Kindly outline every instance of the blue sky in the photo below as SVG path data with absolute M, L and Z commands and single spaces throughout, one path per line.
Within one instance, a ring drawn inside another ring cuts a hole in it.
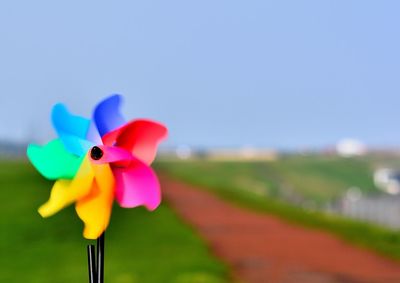
M 125 97 L 124 111 L 126 118 L 149 117 L 165 122 L 170 128 L 169 145 L 187 144 L 194 146 L 235 146 L 248 145 L 287 148 L 329 145 L 344 137 L 358 138 L 370 145 L 400 145 L 399 117 L 400 91 L 400 70 L 399 1 L 146 1 L 71 1 L 3 1 L 0 5 L 0 139 L 46 141 L 54 135 L 50 125 L 49 114 L 53 104 L 64 101 L 72 111 L 82 115 L 90 115 L 92 107 L 100 99 L 112 93 L 122 93 Z

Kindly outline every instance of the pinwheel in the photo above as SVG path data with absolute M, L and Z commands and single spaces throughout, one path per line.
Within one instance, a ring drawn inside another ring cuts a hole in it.
M 39 172 L 48 179 L 56 180 L 51 191 L 49 200 L 39 208 L 40 216 L 49 217 L 68 205 L 75 203 L 76 212 L 85 225 L 83 236 L 88 239 L 98 239 L 106 229 L 109 223 L 114 198 L 121 207 L 128 208 L 139 206 L 144 206 L 150 211 L 156 209 L 161 200 L 160 186 L 157 177 L 150 166 L 155 157 L 158 144 L 167 137 L 167 128 L 161 124 L 150 120 L 142 119 L 126 122 L 120 113 L 119 109 L 122 98 L 118 95 L 113 95 L 100 102 L 95 108 L 91 120 L 71 114 L 63 104 L 56 104 L 53 108 L 51 116 L 53 126 L 59 137 L 42 146 L 28 145 L 27 156 Z

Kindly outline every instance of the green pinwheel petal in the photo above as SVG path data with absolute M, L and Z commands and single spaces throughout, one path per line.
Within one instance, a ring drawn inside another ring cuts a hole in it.
M 46 178 L 52 180 L 63 178 L 64 179 L 72 179 L 76 174 L 85 155 L 81 157 L 76 156 L 68 152 L 65 148 L 63 144 L 60 139 L 54 139 L 44 146 L 32 145 L 34 144 L 29 145 L 27 149 L 27 155 L 29 159 L 37 170 Z

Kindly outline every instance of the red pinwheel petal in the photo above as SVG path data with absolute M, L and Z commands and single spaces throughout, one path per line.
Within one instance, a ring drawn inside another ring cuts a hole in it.
M 114 145 L 125 149 L 132 152 L 134 156 L 147 164 L 151 164 L 155 157 L 158 144 L 167 137 L 167 128 L 163 125 L 157 122 L 149 120 L 142 119 L 140 120 L 135 120 L 116 130 L 108 133 L 102 138 L 105 145 L 113 146 Z
M 151 168 L 139 160 L 133 161 L 129 167 L 114 167 L 112 168 L 116 181 L 115 198 L 121 207 L 130 208 L 142 205 L 146 207 L 149 210 L 153 210 L 157 208 L 161 201 L 161 197 L 160 186 L 156 175 Z

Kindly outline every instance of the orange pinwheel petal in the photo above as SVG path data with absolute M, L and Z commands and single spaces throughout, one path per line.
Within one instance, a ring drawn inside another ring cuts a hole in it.
M 79 217 L 84 223 L 85 225 L 83 236 L 88 239 L 95 239 L 99 237 L 107 227 L 109 223 L 114 195 L 114 178 L 109 164 L 91 164 L 94 171 L 95 180 L 92 184 L 92 187 L 89 194 L 85 197 L 77 201 L 76 206 L 76 210 Z

